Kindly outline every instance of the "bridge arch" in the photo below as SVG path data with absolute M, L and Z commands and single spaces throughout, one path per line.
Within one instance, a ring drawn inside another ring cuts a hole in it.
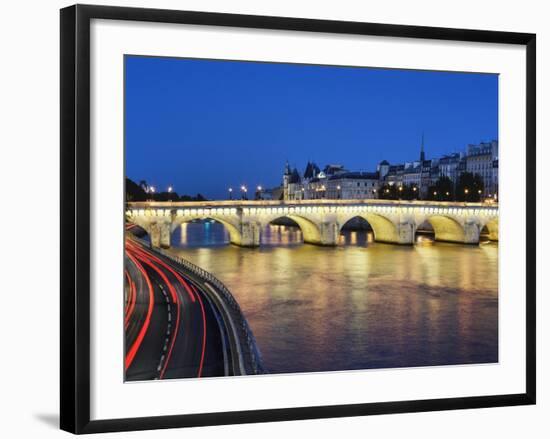
M 426 218 L 429 223 L 433 227 L 436 241 L 443 241 L 461 243 L 466 243 L 466 236 L 464 228 L 458 221 L 451 217 L 443 215 L 434 215 Z
M 274 221 L 286 218 L 291 220 L 297 224 L 301 231 L 303 237 L 304 243 L 319 244 L 323 244 L 322 240 L 321 231 L 318 225 L 312 220 L 299 215 L 293 214 L 285 214 L 283 215 L 275 216 L 263 221 L 262 228 L 266 226 Z
M 229 235 L 230 243 L 237 245 L 242 245 L 242 234 L 240 230 L 236 225 L 229 221 L 225 218 L 222 218 L 216 215 L 205 215 L 207 216 L 202 216 L 183 218 L 177 218 L 172 222 L 171 227 L 171 234 L 179 227 L 183 224 L 188 223 L 196 219 L 205 220 L 213 220 L 218 223 L 222 224 L 227 231 Z
M 499 226 L 498 222 L 498 218 L 494 218 L 486 223 L 482 229 L 482 233 L 483 232 L 485 228 L 487 234 L 490 241 L 498 241 L 499 239 L 499 233 L 498 226 Z
M 358 213 L 341 219 L 338 232 L 340 233 L 344 225 L 355 218 L 361 218 L 368 222 L 372 229 L 374 234 L 374 238 L 376 242 L 398 243 L 400 242 L 398 229 L 395 223 L 388 218 L 379 214 L 367 212 L 369 213 Z

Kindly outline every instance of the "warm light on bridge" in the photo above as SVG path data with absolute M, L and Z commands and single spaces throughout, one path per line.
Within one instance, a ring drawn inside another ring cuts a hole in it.
M 159 230 L 158 245 L 169 246 L 171 231 L 179 224 L 197 219 L 213 219 L 223 224 L 229 232 L 232 243 L 244 246 L 259 246 L 261 230 L 272 221 L 285 217 L 297 223 L 302 231 L 305 242 L 323 245 L 336 245 L 341 227 L 352 218 L 359 217 L 364 219 L 372 226 L 376 241 L 400 244 L 414 244 L 415 233 L 418 226 L 427 221 L 433 225 L 436 240 L 474 244 L 478 243 L 481 229 L 487 227 L 492 240 L 498 240 L 498 204 L 424 201 L 373 200 L 305 200 L 285 201 L 263 200 L 250 201 L 242 200 L 191 202 L 144 202 L 128 203 L 127 215 L 131 221 L 147 230 Z

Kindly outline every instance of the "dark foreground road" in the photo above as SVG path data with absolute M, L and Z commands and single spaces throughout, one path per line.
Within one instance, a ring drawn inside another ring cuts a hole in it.
M 126 239 L 125 270 L 125 376 L 127 381 L 178 378 L 241 375 L 246 373 L 234 326 L 224 311 L 224 306 L 212 286 L 170 259 L 150 249 L 128 235 Z

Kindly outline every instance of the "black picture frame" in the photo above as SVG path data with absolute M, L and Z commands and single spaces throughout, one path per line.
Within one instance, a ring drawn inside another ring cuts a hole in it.
M 213 13 L 102 6 L 76 5 L 61 9 L 61 52 L 60 73 L 61 105 L 60 117 L 61 127 L 61 255 L 60 420 L 61 429 L 77 434 L 152 429 L 337 417 L 536 404 L 536 314 L 535 269 L 536 248 L 535 207 L 536 193 L 535 177 L 536 113 L 536 34 L 413 26 Z M 122 20 L 316 32 L 510 44 L 526 46 L 526 149 L 527 159 L 526 226 L 526 393 L 502 395 L 292 408 L 216 413 L 188 414 L 120 419 L 90 420 L 90 141 L 90 23 L 92 19 Z

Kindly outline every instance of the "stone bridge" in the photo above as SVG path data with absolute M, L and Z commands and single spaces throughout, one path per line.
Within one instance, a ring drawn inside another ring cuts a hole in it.
M 427 222 L 434 228 L 435 240 L 478 245 L 481 231 L 485 227 L 490 239 L 498 242 L 498 204 L 447 202 L 374 200 L 312 200 L 290 201 L 258 201 L 236 200 L 231 201 L 183 202 L 143 202 L 127 203 L 126 219 L 143 228 L 149 233 L 153 247 L 170 247 L 172 233 L 180 224 L 197 219 L 211 219 L 222 223 L 228 230 L 231 244 L 248 247 L 260 246 L 260 233 L 270 222 L 282 218 L 288 218 L 296 222 L 302 231 L 304 242 L 319 245 L 336 245 L 342 227 L 350 220 L 357 217 L 365 219 L 373 229 L 375 241 L 396 244 L 414 244 L 416 230 Z

